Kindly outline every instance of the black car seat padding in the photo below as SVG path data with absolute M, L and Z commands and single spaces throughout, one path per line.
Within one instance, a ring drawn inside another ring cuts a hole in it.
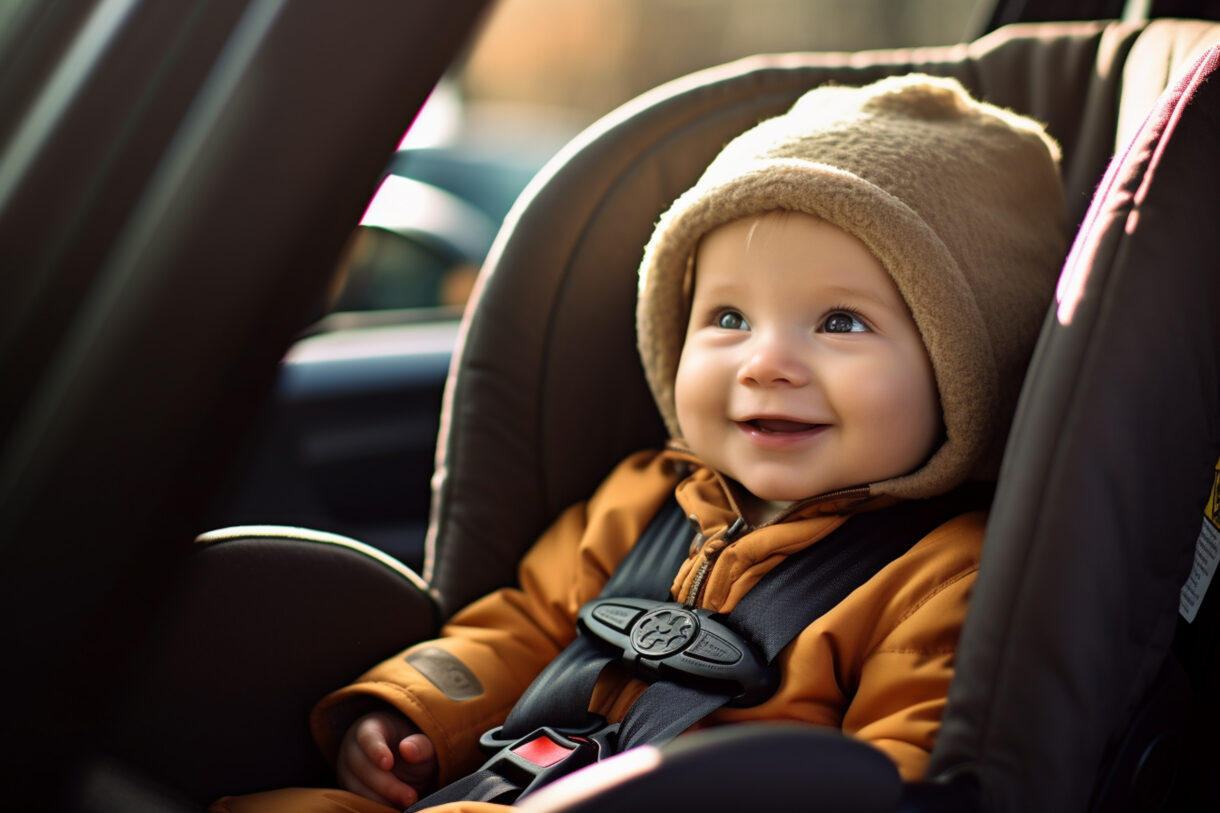
M 308 732 L 310 709 L 321 696 L 402 648 L 403 642 L 431 637 L 437 625 L 436 607 L 419 577 L 381 552 L 341 536 L 304 529 L 273 526 L 247 526 L 214 531 L 201 537 L 190 566 L 167 591 L 171 597 L 127 686 L 129 696 L 114 704 L 124 717 L 114 722 L 120 738 L 115 748 L 146 772 L 204 805 L 220 796 L 290 785 L 334 783 L 331 773 Z
M 766 810 L 778 813 L 895 813 L 904 790 L 895 766 L 880 751 L 833 730 L 796 724 L 741 724 L 688 734 L 657 751 L 648 747 L 623 754 L 578 775 L 567 777 L 523 800 L 522 809 L 531 813 L 619 813 L 626 810 Z
M 1072 250 L 1031 366 L 1002 469 L 976 590 L 959 651 L 959 665 L 931 770 L 945 774 L 965 765 L 980 777 L 992 810 L 1084 810 L 1092 778 L 1112 755 L 1122 730 L 1114 722 L 1130 719 L 1164 668 L 1177 625 L 1179 589 L 1188 573 L 1220 445 L 1220 234 L 1216 226 L 1220 205 L 1220 83 L 1214 78 L 1220 53 L 1214 46 L 1160 101 L 1108 172 Z

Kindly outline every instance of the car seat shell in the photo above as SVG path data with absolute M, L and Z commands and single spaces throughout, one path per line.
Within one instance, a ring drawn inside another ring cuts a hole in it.
M 1090 789 L 1078 777 L 1093 776 L 1117 743 L 1112 721 L 1130 719 L 1163 669 L 1177 625 L 1179 590 L 1189 569 L 1220 443 L 1220 283 L 1213 272 L 1220 247 L 1214 224 L 1220 208 L 1220 169 L 1210 157 L 1220 137 L 1220 86 L 1213 78 L 1220 61 L 1220 48 L 1214 47 L 1162 97 L 1107 173 L 1066 265 L 1056 301 L 1034 356 L 1002 471 L 971 611 L 962 638 L 958 668 L 932 769 L 943 773 L 968 760 L 983 777 L 992 809 L 1083 809 Z M 1147 314 L 1169 315 L 1149 325 Z
M 447 612 L 510 579 L 507 568 L 559 510 L 585 495 L 622 455 L 661 439 L 661 428 L 640 377 L 632 333 L 635 266 L 655 218 L 733 134 L 785 109 L 802 91 L 822 82 L 865 83 L 888 74 L 914 70 L 955 77 L 981 97 L 1041 119 L 1066 150 L 1063 169 L 1071 214 L 1079 222 L 1116 145 L 1170 79 L 1220 35 L 1220 26 L 1192 21 L 1160 21 L 1150 24 L 1092 23 L 1008 27 L 974 43 L 945 49 L 763 57 L 733 63 L 664 86 L 603 121 L 554 163 L 523 197 L 497 242 L 453 365 L 438 463 L 428 576 Z M 949 775 L 979 767 L 990 810 L 1079 809 L 1086 805 L 1102 760 L 1163 667 L 1173 629 L 1173 600 L 1189 557 L 1183 511 L 1198 519 L 1218 441 L 1206 416 L 1218 377 L 1206 341 L 1181 324 L 1166 326 L 1172 340 L 1201 370 L 1178 377 L 1173 401 L 1191 403 L 1169 433 L 1150 432 L 1109 460 L 1088 451 L 1120 429 L 1128 436 L 1154 413 L 1161 396 L 1142 390 L 1135 374 L 1178 373 L 1158 354 L 1135 366 L 1128 357 L 1149 345 L 1133 339 L 1120 355 L 1056 347 L 1094 331 L 1122 331 L 1124 324 L 1106 321 L 1085 327 L 1088 307 L 1104 315 L 1121 312 L 1104 298 L 1080 310 L 1069 341 L 1053 321 L 1034 365 L 1057 370 L 1035 374 L 1019 424 L 1035 421 L 1010 446 L 1007 495 L 997 506 L 979 602 L 963 645 L 962 672 L 932 770 Z M 1110 245 L 1126 308 L 1182 294 L 1136 272 L 1170 260 L 1136 256 L 1151 246 L 1142 222 L 1139 239 L 1114 242 L 1126 223 L 1109 211 L 1105 223 L 1093 216 L 1081 241 Z M 1161 459 L 1169 467 L 1156 492 L 1175 519 L 1170 528 L 1132 492 L 1143 461 Z M 1129 206 L 1142 178 L 1138 154 L 1115 189 L 1100 208 Z M 1046 652 L 1052 661 L 1018 667 L 1013 653 L 1037 652 L 1054 624 L 1063 636 Z M 1093 574 L 1119 570 L 1078 612 L 1070 604 Z M 1220 208 L 1206 195 L 1176 225 L 1206 231 L 1200 218 Z M 1139 544 L 1140 521 L 1144 532 L 1175 539 L 1173 552 L 1162 556 Z M 1209 330 L 1206 309 L 1219 301 L 1202 289 L 1189 321 Z M 1139 405 L 1110 414 L 1102 407 L 1128 387 Z M 1109 512 L 1091 527 L 1072 527 L 1068 514 L 1088 526 L 1081 504 Z M 1107 262 L 1106 252 L 1078 252 L 1075 263 Z M 1193 180 L 1177 177 L 1155 187 L 1172 190 Z M 1058 467 L 1054 494 L 1046 485 L 1048 466 Z M 1005 711 L 996 693 L 1002 686 L 1012 693 Z M 1079 448 L 1074 469 L 1065 450 Z M 1052 403 L 1067 412 L 1051 418 Z M 1043 561 L 1030 548 L 1049 551 Z
M 1211 471 L 1220 450 L 1218 281 L 1183 287 L 1206 271 L 1215 246 L 1203 240 L 1188 263 L 1173 255 L 1174 242 L 1210 233 L 1220 187 L 1213 176 L 1191 170 L 1189 154 L 1216 141 L 1216 83 L 1194 88 L 1201 113 L 1153 119 L 1136 148 L 1116 163 L 1071 260 L 1090 268 L 1079 304 L 1066 325 L 1051 313 L 1010 441 L 975 601 L 962 642 L 961 663 L 931 774 L 981 786 L 984 810 L 1082 809 L 1134 710 L 1144 701 L 1165 664 L 1174 627 L 1176 586 L 1184 575 Z M 530 186 L 498 237 L 464 326 L 448 384 L 435 483 L 427 582 L 443 616 L 491 589 L 512 582 L 515 563 L 554 515 L 581 498 L 626 454 L 665 438 L 636 357 L 633 324 L 636 267 L 655 219 L 732 135 L 785 108 L 808 87 L 828 81 L 859 83 L 910 70 L 954 76 L 977 95 L 1042 119 L 1066 150 L 1063 168 L 1073 215 L 1080 220 L 1125 125 L 1148 110 L 1148 94 L 1209 43 L 1220 40 L 1220 26 L 1166 20 L 1152 24 L 1090 23 L 1009 27 L 971 44 L 941 49 L 759 57 L 667 84 L 608 117 L 574 142 Z M 403 646 L 435 631 L 428 592 L 402 579 L 388 594 L 418 610 Z M 1159 354 L 1145 357 L 1145 331 L 1130 330 L 1142 310 L 1158 304 L 1184 316 L 1157 327 Z M 257 551 L 267 540 L 206 546 L 199 559 Z M 226 620 L 225 631 L 266 640 L 253 615 Z M 1164 416 L 1166 400 L 1183 408 L 1144 433 L 1149 416 Z M 308 630 L 315 607 L 296 607 L 291 618 Z M 216 622 L 189 606 L 182 613 L 195 626 Z M 1164 354 L 1191 360 L 1186 374 L 1165 363 Z M 1206 194 L 1184 198 L 1174 191 L 1209 183 Z M 269 617 L 281 624 L 287 607 L 271 607 Z M 172 662 L 149 679 L 175 674 Z M 1134 55 L 1160 72 L 1143 72 Z M 1156 478 L 1140 470 L 1156 460 Z

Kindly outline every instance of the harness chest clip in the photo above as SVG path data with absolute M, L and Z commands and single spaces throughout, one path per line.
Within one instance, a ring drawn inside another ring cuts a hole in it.
M 665 679 L 696 687 L 706 686 L 710 691 L 725 692 L 731 695 L 730 705 L 741 707 L 757 705 L 770 697 L 778 686 L 780 670 L 761 656 L 750 642 L 707 609 L 690 609 L 677 602 L 615 597 L 599 599 L 584 605 L 578 617 L 581 630 L 622 651 L 621 659 L 647 680 Z

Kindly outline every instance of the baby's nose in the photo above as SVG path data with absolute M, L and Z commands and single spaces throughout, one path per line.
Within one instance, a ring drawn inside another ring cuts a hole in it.
M 740 369 L 738 378 L 741 383 L 762 386 L 788 385 L 801 386 L 809 382 L 810 376 L 808 367 L 791 345 L 780 338 L 761 336 L 752 342 L 750 350 Z

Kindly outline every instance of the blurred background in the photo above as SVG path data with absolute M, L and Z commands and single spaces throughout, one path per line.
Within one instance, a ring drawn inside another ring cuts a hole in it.
M 463 92 L 473 102 L 503 102 L 552 106 L 589 121 L 640 93 L 674 77 L 750 54 L 793 51 L 855 50 L 955 43 L 969 36 L 974 0 L 601 0 L 505 0 L 496 7 L 458 76 Z
M 333 305 L 334 316 L 324 327 L 453 318 L 466 301 L 475 275 L 504 216 L 527 182 L 567 141 L 598 118 L 647 90 L 694 71 L 753 54 L 948 45 L 972 38 L 983 25 L 978 0 L 501 0 L 487 17 L 479 35 L 435 91 L 388 166 L 386 179 L 368 210 L 346 256 L 344 282 Z

